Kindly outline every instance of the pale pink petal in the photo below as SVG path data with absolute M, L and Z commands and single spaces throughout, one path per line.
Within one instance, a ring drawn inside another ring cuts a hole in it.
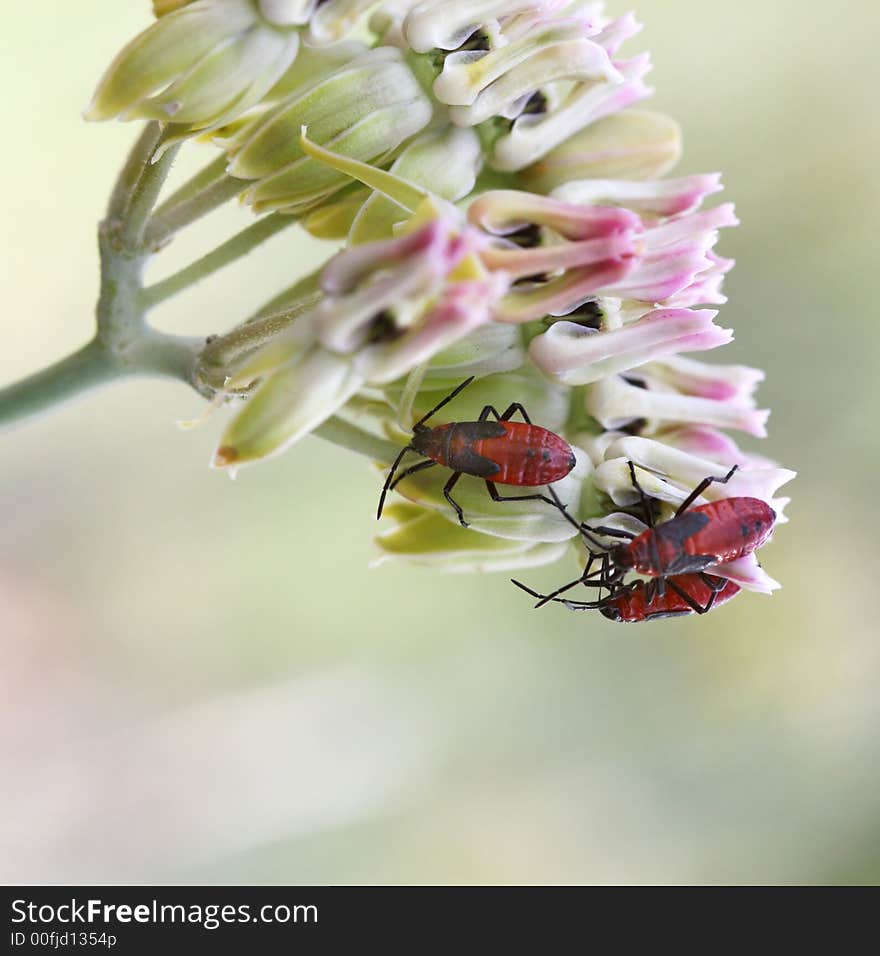
M 552 196 L 562 201 L 580 205 L 620 205 L 642 214 L 661 217 L 682 216 L 691 213 L 698 208 L 706 197 L 721 190 L 720 173 L 684 177 L 680 179 L 645 181 L 621 180 L 576 180 L 564 184 L 553 191 Z
M 664 355 L 715 348 L 731 341 L 731 333 L 714 325 L 715 311 L 694 312 L 687 310 L 660 310 L 648 314 L 636 322 L 605 332 L 585 328 L 575 323 L 563 321 L 554 323 L 547 332 L 535 338 L 530 345 L 530 356 L 539 368 L 559 382 L 571 386 L 589 384 L 610 375 L 643 365 Z

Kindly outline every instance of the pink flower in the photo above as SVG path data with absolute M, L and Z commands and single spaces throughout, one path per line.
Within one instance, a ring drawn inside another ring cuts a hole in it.
M 644 244 L 635 266 L 623 281 L 610 288 L 605 294 L 662 305 L 667 304 L 674 297 L 681 297 L 696 289 L 705 273 L 713 268 L 714 262 L 708 257 L 718 237 L 717 232 L 719 228 L 738 225 L 732 204 L 724 204 L 713 209 L 676 218 L 662 224 L 646 229 L 642 236 Z
M 574 322 L 560 321 L 553 324 L 547 332 L 536 337 L 530 344 L 529 354 L 535 364 L 556 381 L 568 385 L 584 385 L 680 352 L 712 349 L 731 341 L 733 333 L 714 325 L 715 311 L 669 310 L 650 311 L 636 321 L 616 329 L 603 332 L 584 327 Z
M 568 202 L 559 198 L 512 191 L 490 191 L 470 206 L 469 221 L 508 242 L 495 244 L 482 255 L 488 268 L 507 271 L 513 279 L 531 279 L 511 290 L 496 315 L 502 321 L 520 322 L 570 313 L 591 297 L 612 297 L 660 306 L 697 305 L 705 298 L 718 300 L 721 277 L 731 264 L 711 253 L 720 228 L 737 224 L 731 203 L 695 212 L 703 198 L 721 188 L 715 175 L 672 181 L 668 188 L 658 184 L 622 184 L 611 181 L 600 182 L 595 190 L 590 183 L 571 184 L 557 192 L 621 202 L 629 198 L 648 218 L 618 205 Z
M 574 180 L 558 187 L 550 194 L 559 201 L 581 205 L 593 204 L 626 206 L 642 215 L 670 218 L 681 216 L 693 212 L 699 208 L 706 197 L 723 189 L 719 173 L 688 176 L 677 179 L 645 181 L 597 179 Z
M 651 95 L 654 90 L 645 84 L 644 78 L 652 67 L 649 54 L 642 54 L 626 61 L 612 63 L 620 76 L 619 82 L 595 82 L 578 84 L 554 110 L 546 113 L 524 114 L 518 117 L 509 132 L 496 142 L 491 164 L 500 171 L 514 172 L 523 169 L 539 160 L 554 148 L 561 145 L 574 134 L 605 117 L 618 112 Z
M 675 448 L 662 441 L 636 436 L 623 435 L 612 442 L 604 449 L 604 459 L 596 466 L 595 484 L 618 505 L 631 506 L 637 502 L 638 496 L 632 484 L 627 461 L 640 465 L 639 480 L 647 495 L 677 506 L 704 477 L 720 474 L 719 463 Z M 790 499 L 777 496 L 778 488 L 795 478 L 796 472 L 774 466 L 738 470 L 727 484 L 711 484 L 697 504 L 729 497 L 754 497 L 766 501 L 777 514 L 777 523 L 784 523 L 783 509 Z
M 604 427 L 612 430 L 622 428 L 637 420 L 644 420 L 656 427 L 673 423 L 692 423 L 739 430 L 758 437 L 766 437 L 766 425 L 770 411 L 755 409 L 752 401 L 744 402 L 722 401 L 694 396 L 673 390 L 661 391 L 646 387 L 640 379 L 640 372 L 635 372 L 631 381 L 619 376 L 611 376 L 591 386 L 585 398 L 586 409 Z

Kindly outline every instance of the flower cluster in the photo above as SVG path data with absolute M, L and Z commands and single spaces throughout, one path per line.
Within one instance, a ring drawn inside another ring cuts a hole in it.
M 399 448 L 413 421 L 468 375 L 478 382 L 444 411 L 449 420 L 471 420 L 483 404 L 523 403 L 536 423 L 562 434 L 576 450 L 577 466 L 557 487 L 572 517 L 636 532 L 641 528 L 627 462 L 639 464 L 645 490 L 668 515 L 701 478 L 737 463 L 739 470 L 728 486 L 710 485 L 702 501 L 739 494 L 763 498 L 782 516 L 778 489 L 794 474 L 738 447 L 726 431 L 764 437 L 767 413 L 754 405 L 761 373 L 748 367 L 710 364 L 683 356 L 728 344 L 733 334 L 715 323 L 725 275 L 734 263 L 715 252 L 720 230 L 738 224 L 731 203 L 705 205 L 722 188 L 719 174 L 664 178 L 680 156 L 680 132 L 671 118 L 632 106 L 648 95 L 649 56 L 619 52 L 641 27 L 632 15 L 608 17 L 602 3 L 562 0 L 155 0 L 156 22 L 122 50 L 102 80 L 87 116 L 156 119 L 166 124 L 163 145 L 200 134 L 223 152 L 226 179 L 256 213 L 282 212 L 315 236 L 344 240 L 346 248 L 259 314 L 207 343 L 197 367 L 198 385 L 226 401 L 242 403 L 220 441 L 213 464 L 233 468 L 268 458 L 332 419 Z M 513 568 L 555 561 L 578 536 L 574 526 L 539 502 L 491 502 L 479 481 L 464 479 L 458 487 L 473 528 L 461 528 L 444 500 L 437 470 L 407 477 L 377 543 L 385 559 L 402 557 L 455 570 Z M 746 587 L 769 591 L 774 585 L 751 556 L 717 572 Z

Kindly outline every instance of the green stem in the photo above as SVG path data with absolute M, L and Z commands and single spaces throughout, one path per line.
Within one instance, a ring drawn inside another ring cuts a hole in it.
M 155 212 L 145 234 L 145 244 L 152 249 L 158 248 L 167 242 L 174 234 L 220 206 L 243 191 L 249 185 L 246 181 L 232 178 L 226 174 L 227 158 L 222 155 L 174 193 Z
M 168 148 L 158 160 L 149 164 L 145 169 L 132 195 L 122 239 L 130 249 L 139 249 L 143 243 L 150 215 L 180 147 L 176 145 Z
M 195 388 L 207 397 L 214 395 L 212 390 L 198 388 L 194 382 L 194 372 L 197 361 L 205 342 L 204 336 L 195 337 L 171 335 L 147 328 L 135 346 L 127 353 L 119 357 L 121 362 L 127 365 L 127 374 L 137 376 L 144 375 L 171 379 L 181 381 Z
M 158 123 L 148 123 L 135 143 L 114 186 L 108 205 L 107 219 L 126 220 L 133 195 L 162 138 L 162 129 Z
M 168 335 L 152 329 L 146 324 L 141 297 L 141 274 L 147 257 L 141 246 L 149 216 L 172 163 L 175 150 L 172 146 L 157 162 L 152 161 L 162 136 L 159 125 L 151 122 L 138 137 L 112 192 L 106 216 L 99 228 L 99 247 L 101 263 L 101 288 L 96 310 L 97 328 L 95 338 L 76 353 L 23 380 L 0 389 L 0 426 L 8 425 L 43 412 L 117 378 L 142 374 L 176 378 L 194 386 L 194 365 L 205 340 Z
M 144 290 L 142 302 L 147 310 L 152 308 L 197 283 L 247 254 L 274 235 L 297 221 L 296 217 L 274 213 L 259 220 L 246 228 L 209 253 L 173 275 Z
M 314 430 L 313 434 L 325 440 L 354 452 L 384 463 L 391 463 L 400 451 L 400 446 L 380 438 L 362 430 L 338 417 L 332 417 Z
M 63 404 L 85 393 L 112 381 L 124 373 L 96 338 L 73 354 L 38 372 L 18 382 L 0 389 L 0 428 L 9 426 Z

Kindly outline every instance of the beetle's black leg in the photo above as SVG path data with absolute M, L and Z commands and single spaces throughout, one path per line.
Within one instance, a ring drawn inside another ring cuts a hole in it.
M 727 579 L 721 577 L 710 575 L 704 572 L 698 572 L 699 577 L 711 592 L 715 594 L 723 590 L 727 583 Z
M 592 553 L 582 575 L 578 578 L 559 588 L 547 595 L 541 597 L 541 601 L 534 607 L 539 608 L 551 601 L 556 600 L 558 596 L 581 584 L 587 587 L 596 587 L 600 589 L 608 589 L 611 595 L 615 588 L 615 583 L 608 573 L 608 555 L 602 555 L 602 567 L 598 572 L 590 573 L 597 556 Z M 597 580 L 591 580 L 594 576 Z
M 386 497 L 388 492 L 391 488 L 395 473 L 407 451 L 416 451 L 411 445 L 406 445 L 400 452 L 392 465 L 385 482 L 380 497 L 377 512 L 377 520 L 381 517 Z
M 500 415 L 493 405 L 486 405 L 480 413 L 479 420 L 484 421 L 488 419 L 489 415 L 494 415 L 497 420 L 502 421 L 508 421 L 518 411 L 523 419 L 527 424 L 532 425 L 530 418 L 521 403 L 514 402 Z
M 713 483 L 718 483 L 725 484 L 730 480 L 738 469 L 738 465 L 734 465 L 724 477 L 710 476 L 702 480 L 693 490 L 677 509 L 674 515 L 677 517 L 689 508 L 698 497 Z
M 406 478 L 416 473 L 432 467 L 438 464 L 434 461 L 429 459 L 418 463 L 408 468 L 398 475 L 389 487 L 388 491 L 392 491 L 402 481 Z
M 600 610 L 609 606 L 607 599 L 595 602 L 575 602 L 564 599 L 553 599 L 557 603 L 561 603 L 570 611 Z
M 706 607 L 706 611 L 710 611 L 714 604 L 718 595 L 724 588 L 727 584 L 727 579 L 709 575 L 704 572 L 699 572 L 699 577 L 710 590 L 710 595 Z
M 707 605 L 705 606 L 701 605 L 690 595 L 682 588 L 677 585 L 674 581 L 668 580 L 669 587 L 673 591 L 680 597 L 698 614 L 705 614 L 710 610 L 714 601 L 715 594 L 713 592 Z
M 492 482 L 486 479 L 485 483 L 490 495 L 494 501 L 521 501 L 540 500 L 555 506 L 558 503 L 545 495 L 538 494 L 507 496 L 503 496 L 498 493 L 496 485 Z
M 650 528 L 654 527 L 653 513 L 650 507 L 645 494 L 636 476 L 634 463 L 631 460 L 627 462 L 629 469 L 632 483 L 639 496 L 643 511 L 646 525 Z
M 603 599 L 591 602 L 581 602 L 560 598 L 553 599 L 553 603 L 562 603 L 569 611 L 595 610 L 599 610 L 611 606 L 611 602 L 613 595 Z
M 586 529 L 594 533 L 626 540 L 634 540 L 637 536 L 629 532 L 624 531 L 603 526 L 591 526 L 583 525 L 581 529 Z
M 499 418 L 503 421 L 509 420 L 518 411 L 523 419 L 527 424 L 532 425 L 530 418 L 522 404 L 518 402 L 514 402 L 505 410 Z
M 444 496 L 455 511 L 458 517 L 460 524 L 465 528 L 469 527 L 468 523 L 464 520 L 463 511 L 456 501 L 451 496 L 451 492 L 457 482 L 461 476 L 462 472 L 454 472 L 444 486 L 443 491 Z
M 582 533 L 582 528 L 575 518 L 570 515 L 565 504 L 561 500 L 552 485 L 546 485 L 546 489 L 556 507 L 569 523 L 580 533 Z
M 604 544 L 594 537 L 592 533 L 600 533 L 607 536 L 631 541 L 633 537 L 630 533 L 604 527 L 594 528 L 584 523 L 578 526 L 580 531 L 592 551 L 592 548 L 600 552 L 607 552 L 613 549 L 609 546 Z

